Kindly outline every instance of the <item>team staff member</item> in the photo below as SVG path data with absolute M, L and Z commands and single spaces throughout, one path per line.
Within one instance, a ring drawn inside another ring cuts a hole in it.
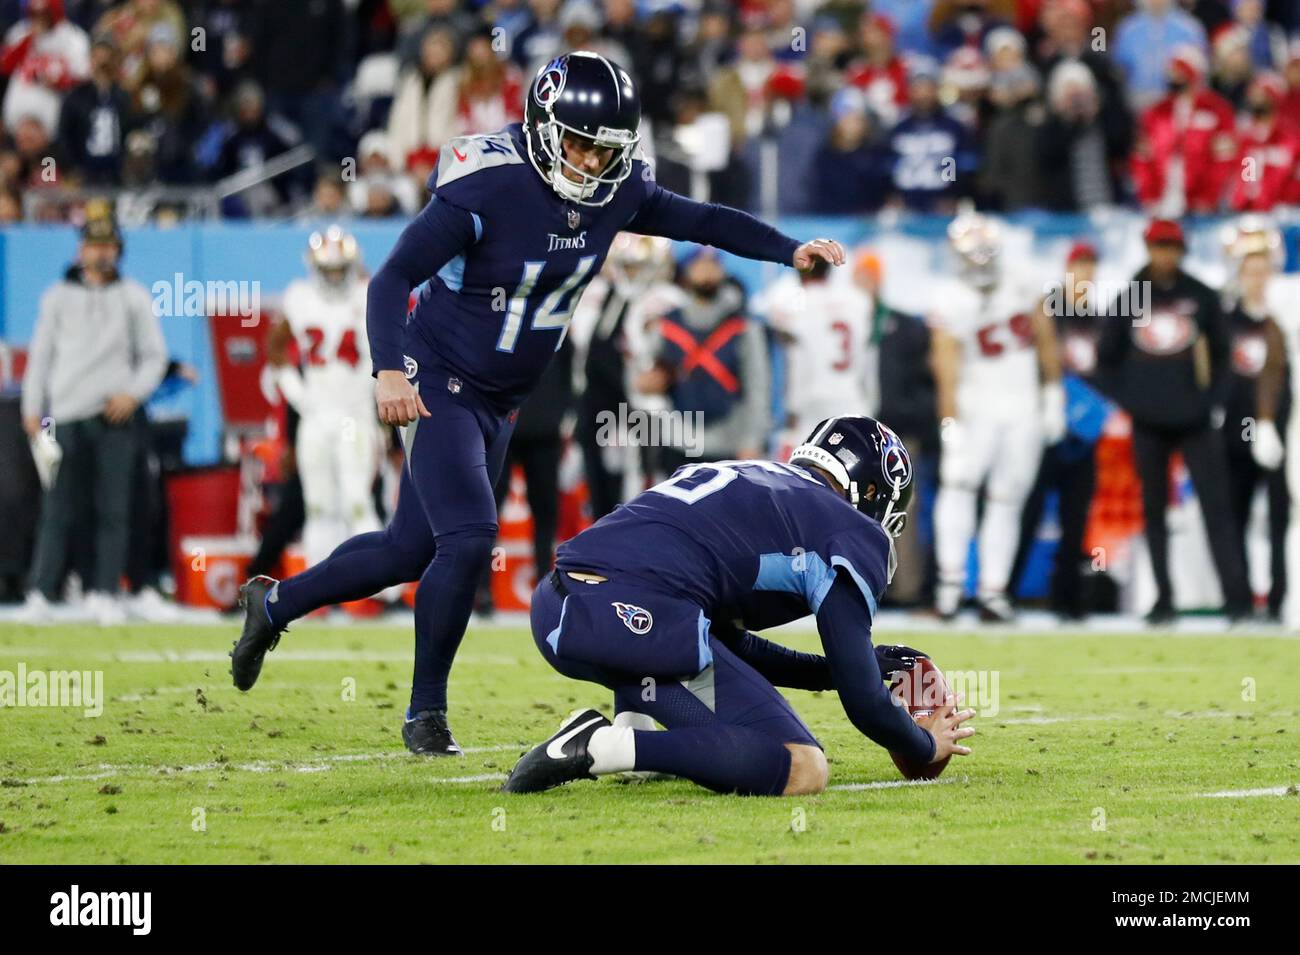
M 1226 460 L 1221 430 L 1228 389 L 1229 338 L 1216 293 L 1179 267 L 1186 247 L 1181 227 L 1176 221 L 1155 219 L 1144 232 L 1150 262 L 1135 274 L 1131 287 L 1148 291 L 1116 300 L 1110 309 L 1098 347 L 1099 382 L 1132 417 L 1135 461 L 1141 483 L 1145 531 L 1159 596 L 1146 619 L 1153 624 L 1170 623 L 1175 616 L 1169 571 L 1166 514 L 1169 457 L 1174 450 L 1182 451 L 1199 501 L 1213 557 L 1225 600 L 1224 611 L 1233 622 L 1248 616 L 1251 600 L 1240 539 L 1235 530 L 1226 480 Z

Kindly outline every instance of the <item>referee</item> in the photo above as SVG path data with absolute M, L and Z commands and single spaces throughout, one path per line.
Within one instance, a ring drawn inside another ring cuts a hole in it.
M 1146 617 L 1149 624 L 1167 624 L 1175 618 L 1169 573 L 1166 513 L 1170 454 L 1181 451 L 1195 488 L 1224 597 L 1224 612 L 1233 623 L 1248 617 L 1252 604 L 1241 540 L 1234 528 L 1234 510 L 1228 499 L 1226 454 L 1220 429 L 1229 383 L 1229 338 L 1216 293 L 1180 268 L 1186 241 L 1176 221 L 1153 219 L 1144 234 L 1150 262 L 1135 274 L 1131 289 L 1143 291 L 1117 299 L 1110 309 L 1098 347 L 1098 382 L 1132 418 L 1135 462 L 1141 482 L 1145 532 L 1158 591 L 1156 602 Z

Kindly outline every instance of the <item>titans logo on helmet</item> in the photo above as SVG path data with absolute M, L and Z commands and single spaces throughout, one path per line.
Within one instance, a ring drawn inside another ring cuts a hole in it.
M 650 612 L 640 607 L 620 602 L 613 602 L 612 606 L 626 627 L 635 634 L 642 635 L 648 632 L 653 626 L 653 617 Z
M 534 85 L 534 98 L 538 105 L 545 108 L 557 99 L 563 90 L 566 77 L 563 58 L 557 58 L 543 68 Z
M 912 468 L 909 455 L 902 441 L 891 429 L 877 421 L 876 426 L 878 430 L 882 472 L 891 484 L 897 481 L 897 485 L 900 489 L 909 485 L 912 479 Z

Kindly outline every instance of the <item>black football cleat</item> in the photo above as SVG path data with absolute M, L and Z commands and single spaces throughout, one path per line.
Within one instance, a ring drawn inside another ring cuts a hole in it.
M 592 735 L 599 728 L 611 726 L 611 722 L 595 709 L 589 709 L 579 712 L 567 719 L 556 734 L 521 757 L 502 787 L 502 792 L 517 793 L 542 792 L 579 779 L 595 779 L 590 771 L 593 761 L 587 748 Z
M 279 582 L 267 576 L 255 576 L 240 587 L 238 602 L 244 613 L 244 624 L 242 633 L 230 654 L 232 662 L 230 671 L 236 687 L 242 691 L 251 689 L 259 677 L 266 653 L 275 648 L 285 630 L 275 626 L 269 619 L 266 609 L 266 596 Z
M 402 736 L 408 750 L 413 754 L 429 756 L 463 756 L 463 751 L 454 738 L 449 728 L 445 711 L 423 710 L 412 717 L 408 714 L 402 728 Z

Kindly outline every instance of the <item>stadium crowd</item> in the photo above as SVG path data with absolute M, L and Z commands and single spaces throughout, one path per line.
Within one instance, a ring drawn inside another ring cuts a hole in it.
M 1120 203 L 1162 213 L 1265 210 L 1300 200 L 1300 42 L 1300 4 L 1290 0 L 677 0 L 5 0 L 0 6 L 4 130 L 0 143 L 0 222 L 76 220 L 85 191 L 124 190 L 126 195 L 213 185 L 304 145 L 310 148 L 273 179 L 225 196 L 224 216 L 387 216 L 413 213 L 440 148 L 455 135 L 492 131 L 521 117 L 522 90 L 537 67 L 565 49 L 590 48 L 628 66 L 641 83 L 659 179 L 668 187 L 751 209 L 759 204 L 762 143 L 780 146 L 779 211 L 861 213 L 886 208 L 948 212 L 964 197 L 990 210 L 1084 210 Z M 145 205 L 149 215 L 186 215 L 186 205 L 170 194 Z

